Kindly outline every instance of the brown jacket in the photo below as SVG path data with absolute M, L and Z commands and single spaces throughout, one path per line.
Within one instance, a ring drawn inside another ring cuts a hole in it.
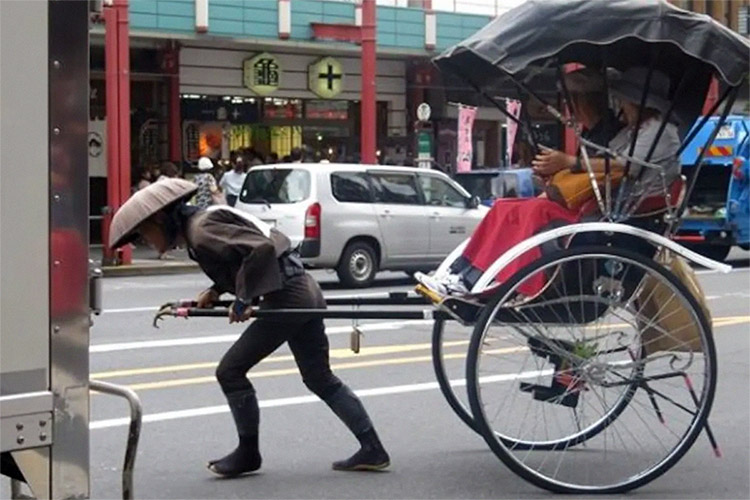
M 274 229 L 259 227 L 232 209 L 199 211 L 189 219 L 186 230 L 186 236 L 191 258 L 197 262 L 205 273 L 214 283 L 213 287 L 221 293 L 228 292 L 247 302 L 255 298 L 280 290 L 284 287 L 284 279 L 277 259 L 290 248 L 290 241 L 286 236 Z

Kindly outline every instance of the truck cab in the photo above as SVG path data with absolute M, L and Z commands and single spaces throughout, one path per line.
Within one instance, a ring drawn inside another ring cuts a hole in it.
M 750 249 L 750 118 L 746 116 L 730 115 L 705 153 L 694 189 L 688 201 L 682 222 L 674 239 L 691 248 L 715 260 L 724 260 L 732 247 L 736 245 L 746 250 Z M 698 131 L 693 139 L 684 149 L 681 158 L 683 174 L 691 180 L 700 153 L 720 117 L 711 117 Z M 700 118 L 693 128 L 700 125 Z

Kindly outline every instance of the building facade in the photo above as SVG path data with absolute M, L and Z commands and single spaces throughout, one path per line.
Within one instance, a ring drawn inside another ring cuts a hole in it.
M 334 26 L 344 30 L 361 24 L 361 8 L 356 2 L 329 0 L 132 0 L 128 1 L 130 45 L 131 145 L 132 183 L 137 184 L 142 168 L 169 160 L 189 174 L 200 156 L 228 158 L 231 150 L 253 148 L 258 155 L 285 157 L 294 147 L 303 147 L 313 158 L 355 162 L 359 159 L 360 139 L 361 50 L 358 44 L 331 40 L 327 30 Z M 432 11 L 423 5 L 415 7 L 377 6 L 376 124 L 379 160 L 385 163 L 408 163 L 413 153 L 415 110 L 419 96 L 414 87 L 412 66 L 428 64 L 431 57 L 474 33 L 490 21 L 489 16 Z M 106 106 L 104 24 L 94 22 L 91 34 L 91 89 L 90 158 L 92 219 L 97 220 L 106 201 Z M 91 234 L 99 233 L 94 222 Z

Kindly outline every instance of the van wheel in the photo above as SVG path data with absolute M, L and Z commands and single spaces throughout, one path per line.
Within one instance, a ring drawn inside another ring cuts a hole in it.
M 356 241 L 349 244 L 343 252 L 341 260 L 336 270 L 339 280 L 346 286 L 353 288 L 360 288 L 367 287 L 371 285 L 378 270 L 378 265 L 376 253 L 370 244 L 363 241 Z

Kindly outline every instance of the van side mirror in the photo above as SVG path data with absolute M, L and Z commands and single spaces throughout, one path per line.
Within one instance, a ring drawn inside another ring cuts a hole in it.
M 477 196 L 473 196 L 466 199 L 466 207 L 471 209 L 475 209 L 476 208 L 480 205 L 481 201 L 479 197 Z

